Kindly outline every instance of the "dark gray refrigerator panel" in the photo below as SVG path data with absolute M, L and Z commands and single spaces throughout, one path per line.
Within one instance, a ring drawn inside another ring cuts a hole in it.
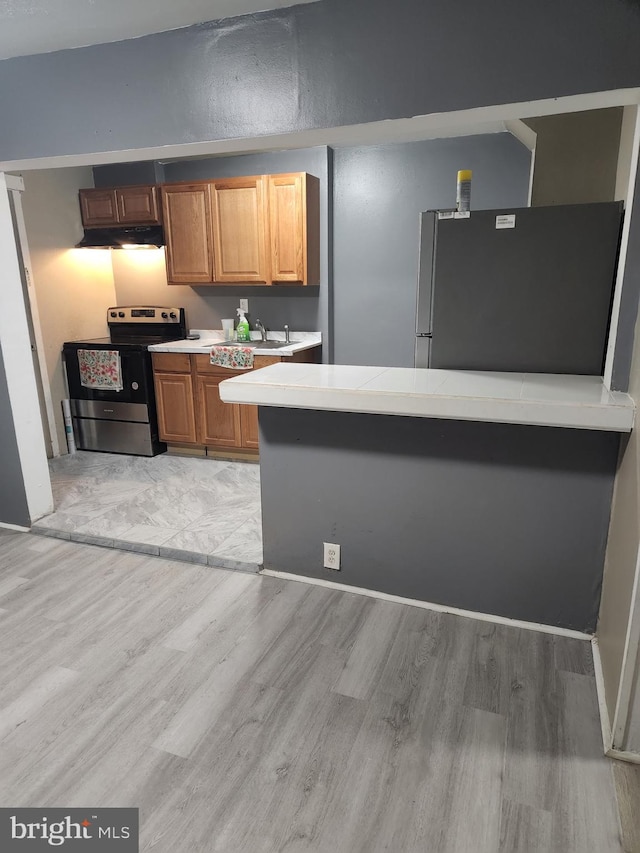
M 431 286 L 433 272 L 436 232 L 436 218 L 437 214 L 433 211 L 428 211 L 420 214 L 419 257 L 419 272 L 416 320 L 416 332 L 417 336 L 431 334 L 431 297 L 432 293 Z
M 430 294 L 419 284 L 419 304 L 430 303 L 432 336 L 429 367 L 435 368 L 601 375 L 603 367 L 622 216 L 622 202 L 472 212 L 469 219 L 436 219 Z M 497 216 L 515 215 L 515 227 L 496 228 Z

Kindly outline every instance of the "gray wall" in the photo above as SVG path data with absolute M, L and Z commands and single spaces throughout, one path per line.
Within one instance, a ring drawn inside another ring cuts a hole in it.
M 294 573 L 481 612 L 586 631 L 595 630 L 609 514 L 619 440 L 616 434 L 576 430 L 260 407 L 262 506 L 265 568 Z M 322 541 L 339 543 L 343 551 L 341 572 L 322 569 Z
M 114 164 L 103 166 L 97 166 L 93 168 L 93 184 L 96 188 L 133 185 L 140 184 L 150 184 L 161 183 L 164 179 L 164 165 L 154 161 L 141 161 L 143 162 L 123 163 Z
M 416 293 L 418 266 L 419 214 L 423 210 L 455 207 L 456 176 L 459 169 L 473 169 L 472 210 L 527 205 L 531 160 L 530 152 L 510 134 L 503 133 L 382 146 L 336 149 L 334 159 L 334 241 L 335 363 L 414 367 Z
M 327 344 L 323 349 L 324 360 L 329 359 L 330 321 L 329 308 L 332 288 L 331 267 L 329 260 L 329 234 L 330 154 L 326 146 L 316 148 L 166 163 L 152 171 L 150 163 L 134 164 L 107 166 L 94 169 L 95 185 L 116 186 L 123 180 L 127 183 L 144 183 L 148 176 L 155 174 L 167 182 L 204 180 L 236 176 L 304 171 L 320 178 L 320 287 L 279 286 L 270 288 L 249 285 L 220 287 L 167 285 L 164 273 L 151 275 L 151 268 L 131 264 L 129 258 L 114 257 L 114 278 L 118 302 L 123 305 L 142 301 L 156 304 L 177 304 L 186 308 L 188 324 L 193 328 L 219 328 L 222 317 L 235 317 L 240 297 L 249 297 L 249 320 L 252 326 L 259 317 L 269 329 L 281 330 L 286 322 L 293 331 L 321 331 Z
M 254 136 L 358 123 L 637 86 L 640 82 L 637 46 L 640 41 L 640 7 L 629 0 L 573 0 L 515 3 L 510 0 L 458 0 L 395 0 L 324 0 L 314 3 L 187 28 L 116 43 L 0 61 L 0 160 Z
M 12 413 L 5 373 L 2 352 L 0 349 L 0 522 L 30 527 L 30 517 L 25 493 Z

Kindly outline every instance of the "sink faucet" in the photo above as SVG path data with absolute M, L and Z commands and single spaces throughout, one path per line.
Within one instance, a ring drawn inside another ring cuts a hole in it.
M 262 342 L 267 340 L 267 333 L 266 329 L 260 319 L 256 319 L 256 324 L 255 322 L 256 327 L 261 333 Z

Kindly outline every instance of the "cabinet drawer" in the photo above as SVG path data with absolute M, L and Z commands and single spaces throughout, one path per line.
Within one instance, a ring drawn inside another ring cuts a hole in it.
M 170 372 L 185 373 L 189 373 L 191 369 L 190 357 L 188 353 L 152 353 L 152 359 L 154 371 Z
M 194 355 L 196 367 L 196 372 L 199 374 L 216 375 L 225 378 L 229 378 L 232 376 L 247 373 L 249 369 L 232 369 L 210 364 L 210 358 L 209 354 L 201 355 Z

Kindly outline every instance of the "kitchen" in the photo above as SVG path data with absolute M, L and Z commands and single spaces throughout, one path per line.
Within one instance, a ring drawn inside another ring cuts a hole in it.
M 59 446 L 64 447 L 59 393 L 66 395 L 58 351 L 65 340 L 88 340 L 62 331 L 60 312 L 75 312 L 89 288 L 96 256 L 108 256 L 114 285 L 101 312 L 115 305 L 178 305 L 187 307 L 180 334 L 168 328 L 168 338 L 185 337 L 186 329 L 198 330 L 204 341 L 220 333 L 221 319 L 236 313 L 239 297 L 249 299 L 251 320 L 263 319 L 272 336 L 289 325 L 295 337 L 310 337 L 323 345 L 293 357 L 356 364 L 407 366 L 413 362 L 415 291 L 418 269 L 419 211 L 451 207 L 455 196 L 455 174 L 460 163 L 475 167 L 472 201 L 473 209 L 526 206 L 529 193 L 542 184 L 545 173 L 543 120 L 538 120 L 539 154 L 532 185 L 531 150 L 510 133 L 505 132 L 377 146 L 309 149 L 186 161 L 94 167 L 92 176 L 98 195 L 102 187 L 139 185 L 146 180 L 190 188 L 200 181 L 252 174 L 299 172 L 319 176 L 318 273 L 306 287 L 280 285 L 266 293 L 261 285 L 216 284 L 213 296 L 210 287 L 167 282 L 165 249 L 108 251 L 74 250 L 58 254 L 61 265 L 74 256 L 77 298 L 62 310 L 63 301 L 48 280 L 52 272 L 51 255 L 47 256 L 46 285 L 38 272 L 38 215 L 51 227 L 41 193 L 25 194 L 25 209 L 38 300 L 50 301 L 46 324 L 51 376 L 56 388 L 56 429 Z M 171 344 L 154 353 L 159 395 L 167 388 L 169 404 L 161 406 L 162 436 L 173 454 L 216 457 L 219 470 L 211 484 L 235 477 L 236 490 L 215 507 L 207 493 L 197 502 L 198 490 L 183 494 L 180 503 L 169 488 L 163 494 L 160 473 L 135 472 L 144 462 L 101 459 L 86 462 L 87 470 L 67 459 L 51 463 L 57 500 L 54 513 L 38 521 L 36 530 L 94 544 L 103 544 L 256 572 L 262 563 L 258 478 L 245 462 L 257 459 L 257 412 L 247 421 L 249 407 L 217 405 L 213 411 L 217 438 L 196 438 L 197 408 L 188 399 L 196 387 L 205 394 L 208 381 L 216 398 L 225 370 L 190 376 L 189 358 L 205 364 L 200 342 L 180 348 L 187 367 L 172 367 Z M 581 138 L 595 137 L 592 155 L 602 165 L 602 149 L 609 151 L 607 175 L 601 165 L 596 174 L 603 186 L 581 186 L 582 199 L 597 200 L 615 195 L 616 167 L 624 184 L 624 163 L 617 164 L 622 115 L 620 109 L 578 115 Z M 184 482 L 204 479 L 196 461 L 173 459 L 168 469 L 168 485 L 175 483 L 182 465 Z M 78 235 L 76 201 L 60 190 L 49 202 L 68 211 L 74 222 L 65 237 L 73 245 Z M 576 187 L 559 188 L 554 182 L 555 202 L 574 199 Z M 570 160 L 576 129 L 564 130 L 564 160 Z M 75 419 L 75 428 L 97 423 L 90 419 Z M 258 354 L 256 366 L 279 353 Z M 114 484 L 123 479 L 130 490 L 120 491 Z M 27 186 L 38 178 L 26 172 Z M 197 432 L 212 435 L 206 423 Z M 557 137 L 558 117 L 550 122 Z M 70 288 L 68 271 L 61 287 Z M 179 503 L 184 511 L 169 511 Z
M 522 73 L 519 67 L 516 70 L 516 78 L 520 77 L 520 87 L 516 86 L 509 92 L 503 92 L 501 87 L 506 85 L 505 81 L 508 75 L 501 75 L 497 84 L 494 83 L 490 93 L 483 102 L 482 98 L 485 92 L 479 93 L 478 89 L 482 87 L 486 81 L 483 82 L 482 75 L 478 75 L 480 78 L 480 85 L 476 86 L 475 74 L 465 74 L 464 86 L 473 89 L 473 96 L 471 99 L 472 103 L 483 103 L 508 102 L 510 99 L 509 94 L 513 99 L 514 95 L 514 91 L 528 98 L 531 94 L 531 88 L 526 88 L 522 83 Z M 345 316 L 342 311 L 338 310 L 334 311 L 334 316 L 344 318 L 341 322 L 349 326 L 351 337 L 344 337 L 342 341 L 351 341 L 353 337 L 353 324 L 359 320 L 364 328 L 369 328 L 371 318 L 367 317 L 361 320 L 360 319 L 362 307 L 360 300 L 355 294 L 350 306 L 351 310 Z M 375 99 L 377 106 L 379 118 L 386 117 L 389 115 L 407 115 L 420 113 L 420 109 L 416 109 L 416 105 L 412 103 L 407 103 L 407 98 L 400 97 L 398 107 L 396 112 L 384 112 L 387 109 L 384 92 L 384 86 L 380 85 L 378 88 L 383 92 L 382 96 L 379 100 L 377 93 Z M 256 120 L 262 128 L 266 128 L 268 132 L 274 122 L 270 122 L 271 114 L 277 115 L 279 121 L 284 122 L 285 126 L 288 126 L 284 118 L 283 114 L 280 110 L 274 109 L 275 105 L 272 100 L 267 104 L 265 100 L 264 104 L 259 103 L 255 104 L 257 113 Z M 455 82 L 457 75 L 456 68 L 452 66 L 452 76 L 445 75 L 446 79 L 439 80 L 438 87 L 445 90 L 445 94 L 440 100 L 440 107 L 444 106 L 451 108 L 453 104 L 460 105 L 460 100 L 456 101 L 452 96 L 451 88 L 455 89 Z M 75 139 L 73 144 L 66 150 L 80 150 L 89 151 L 93 150 L 91 146 L 91 135 L 94 131 L 93 127 L 86 127 L 87 135 L 85 136 L 82 135 L 82 128 L 74 127 L 74 133 L 77 133 L 77 146 Z M 385 319 L 377 320 L 377 322 L 383 323 L 387 336 L 388 334 L 388 318 L 383 312 L 381 315 L 381 308 L 384 303 L 381 304 L 379 300 L 372 299 L 372 313 L 375 318 L 383 317 Z M 369 101 L 364 101 L 364 109 L 360 110 L 356 109 L 346 110 L 346 115 L 357 120 L 361 118 L 371 118 L 371 114 L 367 111 L 369 107 Z M 129 145 L 136 147 L 130 143 L 145 144 L 145 140 L 141 139 L 137 140 L 125 139 L 122 135 L 115 134 L 113 138 L 117 148 L 121 142 L 125 143 L 120 147 L 125 148 Z M 551 50 L 551 56 L 550 60 L 547 64 L 551 66 L 552 73 L 559 73 L 558 63 L 554 61 L 555 51 Z M 398 79 L 401 83 L 406 82 L 406 74 L 403 70 L 403 62 L 399 62 Z M 433 203 L 429 202 L 424 206 L 450 206 L 452 191 L 450 188 L 448 198 L 445 203 Z M 33 149 L 28 147 L 22 149 L 20 152 L 16 152 L 15 156 L 28 156 L 33 153 Z M 349 291 L 339 291 L 336 285 L 337 281 L 333 279 L 334 289 L 333 295 L 337 301 L 340 297 L 340 292 L 347 294 Z M 331 54 L 330 58 L 332 63 L 341 64 L 340 59 L 340 51 L 338 50 L 335 55 Z M 556 86 L 556 80 L 551 88 L 551 93 L 556 92 L 559 90 L 563 92 L 567 90 L 565 86 L 563 89 L 563 85 Z M 122 300 L 118 299 L 112 299 L 105 302 L 106 305 L 113 305 L 122 304 Z M 353 103 L 349 103 L 349 94 L 342 102 L 346 105 L 353 107 L 354 103 L 360 103 L 356 97 Z M 418 50 L 414 51 L 415 55 L 421 54 L 423 56 L 427 57 L 433 52 L 429 50 L 420 52 L 419 47 Z M 336 361 L 349 363 L 346 357 L 340 356 L 336 353 L 334 359 Z M 610 88 L 611 80 L 596 81 L 603 84 L 601 88 Z M 77 338 L 89 334 L 94 334 L 82 328 L 78 333 Z M 176 125 L 180 125 L 179 115 L 177 122 L 173 116 L 167 116 L 168 124 L 176 121 Z M 403 347 L 410 347 L 410 345 L 401 333 L 399 337 L 401 338 Z M 158 134 L 156 138 L 160 144 L 166 141 L 166 136 Z M 180 306 L 182 304 L 180 300 L 171 299 L 168 304 Z M 563 49 L 562 54 L 563 57 L 562 62 L 566 64 L 568 60 L 567 51 Z M 578 41 L 576 53 L 580 56 L 582 42 L 579 38 Z M 153 300 L 141 299 L 139 297 L 134 301 L 149 304 Z M 598 34 L 598 43 L 601 47 L 600 39 L 604 36 L 606 41 L 606 34 L 601 31 Z M 228 311 L 221 312 L 216 319 L 221 319 L 221 317 L 230 316 Z M 77 184 L 76 190 L 82 186 L 90 185 L 89 181 Z M 455 170 L 460 167 L 468 165 L 465 161 L 465 164 L 458 162 L 455 165 Z M 314 15 L 320 14 L 320 3 L 318 9 L 308 13 Z M 259 316 L 269 324 L 269 318 L 263 317 L 264 311 L 261 311 Z M 399 92 L 395 91 L 402 86 L 396 86 L 394 90 L 394 98 L 398 98 Z M 113 70 L 117 73 L 119 64 L 120 63 L 113 63 Z M 373 63 L 363 63 L 363 67 L 369 68 L 373 67 Z M 213 327 L 214 323 L 202 323 L 203 327 Z M 545 88 L 536 89 L 534 85 L 533 89 L 536 94 Z M 373 350 L 373 343 L 367 342 L 367 346 Z M 528 53 L 527 62 L 532 59 L 531 52 Z M 104 329 L 95 331 L 96 335 L 103 333 Z M 336 120 L 332 116 L 329 116 L 329 123 Z M 47 79 L 46 75 L 40 75 L 40 80 Z M 416 88 L 423 88 L 407 86 L 407 91 Z M 371 16 L 367 16 L 367 22 L 370 21 L 372 17 L 375 18 L 375 15 Z M 560 72 L 561 83 L 566 82 Z M 398 339 L 394 326 L 394 340 Z M 99 130 L 99 136 L 100 144 L 102 141 L 102 135 Z M 343 55 L 348 57 L 349 51 L 345 50 Z M 435 109 L 438 105 L 432 103 L 429 105 Z M 299 90 L 292 86 L 292 91 L 300 92 Z M 149 111 L 153 114 L 153 105 L 151 105 Z M 69 339 L 72 335 L 65 335 L 64 339 Z M 407 56 L 409 51 L 404 51 L 403 56 Z M 594 51 L 594 56 L 599 56 L 598 51 Z M 336 98 L 336 103 L 340 103 L 340 98 Z M 209 138 L 219 138 L 219 134 Z M 357 256 L 362 257 L 363 255 L 360 251 Z M 252 295 L 246 294 L 248 298 L 252 299 Z M 453 183 L 453 174 L 449 180 Z M 337 4 L 333 4 L 335 12 Z M 522 10 L 520 10 L 518 16 L 522 15 Z M 421 32 L 420 39 L 422 42 L 423 37 Z M 358 75 L 354 74 L 354 78 L 358 79 Z M 163 300 L 161 304 L 166 304 L 166 300 Z M 370 26 L 370 24 L 366 22 L 365 26 Z M 298 115 L 295 111 L 291 115 Z M 326 122 L 326 118 L 319 120 Z M 171 138 L 171 131 L 167 135 Z M 233 75 L 230 73 L 227 79 Z M 380 79 L 375 82 L 381 83 Z M 605 81 L 609 86 L 604 85 Z M 447 101 L 447 91 L 449 96 Z M 477 176 L 477 166 L 475 175 Z M 293 324 L 291 328 L 296 328 Z M 366 361 L 371 361 L 367 357 Z M 323 55 L 327 52 L 322 51 Z M 444 75 L 438 75 L 442 78 Z M 338 339 L 336 335 L 336 344 Z M 598 88 L 597 84 L 594 88 Z M 212 92 L 216 91 L 212 88 Z M 415 284 L 415 276 L 414 278 L 414 286 Z M 89 137 L 88 142 L 86 137 Z M 209 464 L 208 461 L 204 463 Z M 603 51 L 607 54 L 607 51 Z M 256 84 L 258 83 L 256 78 Z M 619 82 L 617 80 L 613 82 Z M 213 111 L 219 113 L 219 111 Z M 315 325 L 313 328 L 317 328 Z M 59 354 L 59 349 L 57 354 Z M 108 101 L 107 106 L 108 109 Z
M 289 325 L 293 335 L 321 333 L 323 361 L 328 362 L 336 345 L 347 363 L 412 364 L 419 211 L 432 205 L 450 206 L 455 198 L 455 175 L 461 160 L 476 167 L 473 203 L 485 207 L 511 203 L 518 206 L 526 204 L 530 177 L 531 152 L 509 133 L 502 132 L 414 143 L 339 149 L 318 148 L 161 164 L 136 164 L 95 167 L 92 176 L 97 187 L 133 184 L 160 178 L 169 183 L 243 175 L 300 171 L 320 178 L 320 286 L 270 288 L 268 294 L 258 285 L 198 286 L 167 284 L 164 250 L 126 251 L 61 250 L 57 257 L 60 273 L 53 284 L 52 253 L 42 257 L 48 262 L 39 276 L 38 227 L 49 234 L 54 212 L 46 213 L 47 203 L 67 213 L 65 233 L 57 235 L 58 245 L 74 245 L 79 239 L 78 203 L 69 190 L 70 171 L 48 175 L 56 193 L 34 174 L 25 173 L 27 188 L 24 203 L 36 287 L 50 333 L 47 347 L 56 399 L 57 436 L 61 447 L 65 445 L 58 400 L 66 395 L 59 352 L 65 340 L 84 340 L 75 318 L 83 299 L 95 299 L 94 290 L 110 261 L 114 288 L 106 288 L 99 315 L 83 319 L 89 338 L 105 334 L 97 324 L 112 305 L 171 305 L 185 307 L 188 329 L 220 329 L 222 317 L 234 317 L 241 297 L 249 300 L 249 320 L 262 319 L 271 335 Z M 100 464 L 106 484 L 91 518 L 86 516 L 86 488 L 96 475 L 74 476 L 81 491 L 58 497 L 55 514 L 38 522 L 38 527 L 91 542 L 119 540 L 127 547 L 255 570 L 261 564 L 259 516 L 256 512 L 257 483 L 252 472 L 238 478 L 247 488 L 246 506 L 236 510 L 237 534 L 221 552 L 221 532 L 233 533 L 233 519 L 213 510 L 209 502 L 189 509 L 184 518 L 175 512 L 172 524 L 162 506 L 145 507 L 144 480 L 127 499 L 115 489 L 112 467 L 105 458 Z M 171 447 L 183 454 L 204 453 L 205 449 L 175 437 Z M 356 331 L 333 332 L 333 326 L 344 324 L 351 312 L 359 315 Z M 372 342 L 385 327 L 405 328 L 406 335 L 382 334 L 372 352 Z M 64 460 L 53 464 L 54 480 L 66 478 Z M 99 503 L 118 499 L 123 505 L 99 512 Z M 77 179 L 78 190 L 88 185 L 87 169 Z M 208 453 L 224 457 L 224 446 L 209 446 Z M 335 198 L 329 198 L 329 173 L 335 189 Z M 227 462 L 227 472 L 235 465 L 246 470 L 248 465 Z M 88 274 L 93 282 L 89 289 L 81 280 Z M 194 466 L 186 458 L 171 465 Z M 329 255 L 330 237 L 334 242 L 333 263 Z M 74 299 L 60 298 L 73 287 Z M 369 248 L 361 249 L 356 242 L 364 238 Z M 347 307 L 355 298 L 363 304 Z M 328 219 L 331 201 L 333 227 Z

